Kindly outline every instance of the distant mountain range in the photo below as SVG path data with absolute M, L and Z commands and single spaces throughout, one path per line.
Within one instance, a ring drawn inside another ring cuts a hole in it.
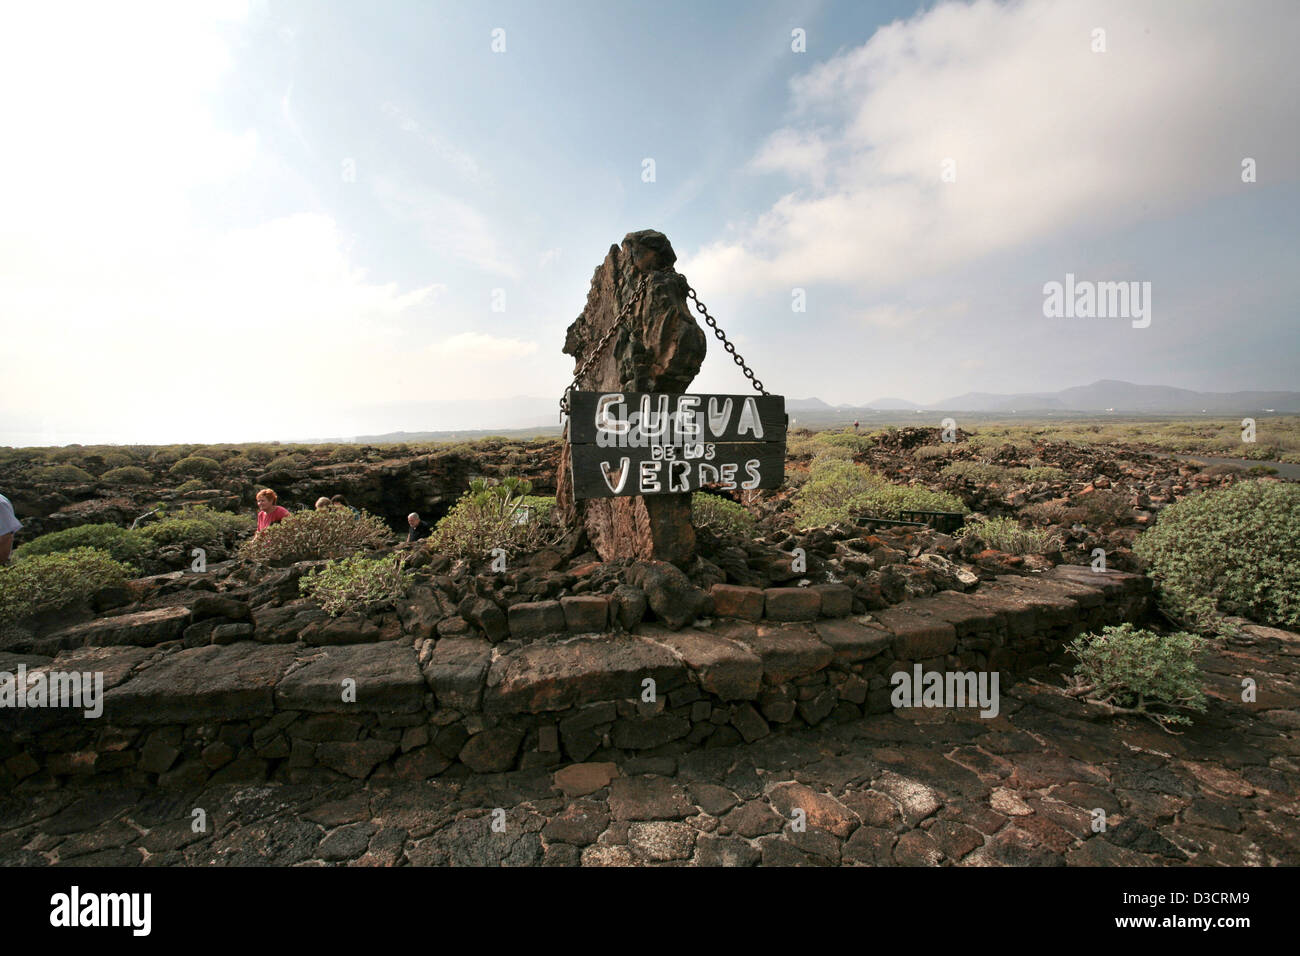
M 1259 412 L 1300 413 L 1300 391 L 1263 391 L 1203 392 L 1166 386 L 1142 385 L 1116 380 L 1100 380 L 1089 385 L 1072 387 L 1053 392 L 1031 393 L 996 393 L 972 392 L 948 398 L 926 406 L 898 398 L 883 398 L 861 405 L 843 404 L 832 406 L 817 398 L 787 400 L 787 409 L 808 413 L 847 412 L 858 410 L 917 410 L 984 412 L 1099 412 L 1173 414 L 1230 414 Z

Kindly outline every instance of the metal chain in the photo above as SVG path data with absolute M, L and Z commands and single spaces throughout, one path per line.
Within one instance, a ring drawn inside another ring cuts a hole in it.
M 765 397 L 769 394 L 763 385 L 762 381 L 757 378 L 714 319 L 708 312 L 705 306 L 698 298 L 693 288 L 687 285 L 687 296 L 694 301 L 695 307 L 704 317 L 707 323 L 721 342 L 756 390 Z
M 559 402 L 562 414 L 567 415 L 569 411 L 569 395 L 578 386 L 579 382 L 602 352 L 608 341 L 628 316 L 647 284 L 648 276 L 643 275 L 634 289 L 631 296 L 611 325 L 599 340 L 575 374 L 572 382 L 565 390 Z

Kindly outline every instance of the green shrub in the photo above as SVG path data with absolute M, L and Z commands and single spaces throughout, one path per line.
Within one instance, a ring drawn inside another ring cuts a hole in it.
M 1029 482 L 1044 481 L 1059 481 L 1066 480 L 1069 476 L 1064 470 L 1053 466 L 1035 466 L 1020 470 L 1020 477 Z
M 1094 527 L 1126 520 L 1132 516 L 1132 507 L 1128 496 L 1112 490 L 1098 489 L 1086 494 L 1078 495 L 1071 499 L 1071 506 L 1083 509 L 1085 523 Z
M 223 470 L 228 473 L 233 473 L 246 472 L 254 469 L 258 466 L 252 459 L 244 455 L 236 455 L 226 459 L 222 464 Z
M 973 481 L 977 484 L 1005 483 L 1015 477 L 1010 469 L 998 465 L 974 461 L 956 461 L 949 464 L 942 469 L 941 475 L 945 478 L 950 478 Z
M 554 496 L 542 496 L 524 495 L 522 499 L 522 509 L 527 509 L 528 519 L 548 522 L 552 517 L 556 501 Z
M 184 446 L 173 445 L 156 448 L 150 456 L 150 461 L 156 464 L 170 466 L 188 455 L 190 451 Z
M 814 527 L 847 520 L 853 515 L 868 514 L 878 517 L 898 518 L 902 510 L 926 510 L 964 512 L 968 510 L 961 500 L 950 494 L 933 491 L 922 486 L 904 486 L 892 484 L 863 466 L 833 459 L 817 458 L 810 467 L 809 476 L 793 497 L 792 517 L 800 527 Z
M 102 460 L 106 468 L 112 470 L 132 466 L 135 464 L 135 459 L 130 455 L 121 451 L 108 451 L 102 455 Z
M 429 548 L 460 557 L 480 556 L 501 547 L 509 554 L 535 550 L 558 537 L 558 530 L 552 522 L 549 511 L 543 516 L 534 512 L 529 518 L 524 510 L 532 482 L 513 478 L 507 478 L 492 486 L 482 479 L 475 479 L 466 493 L 436 526 L 429 540 Z
M 172 476 L 203 478 L 211 477 L 219 471 L 219 463 L 211 458 L 192 455 L 178 461 L 170 467 L 169 472 Z
M 199 520 L 214 526 L 222 536 L 229 537 L 252 533 L 256 527 L 256 520 L 255 516 L 219 511 L 202 504 L 186 504 L 172 516 L 183 519 Z
M 66 483 L 79 482 L 93 482 L 95 479 L 93 475 L 81 468 L 71 464 L 59 464 L 36 469 L 32 477 L 39 481 L 60 482 Z
M 367 513 L 354 514 L 350 508 L 327 508 L 293 513 L 242 544 L 239 552 L 241 557 L 261 563 L 344 558 L 362 550 L 381 547 L 392 543 L 393 534 L 380 519 Z
M 1078 690 L 1090 700 L 1143 713 L 1163 723 L 1190 723 L 1190 716 L 1182 711 L 1203 712 L 1206 708 L 1199 658 L 1208 643 L 1203 638 L 1184 632 L 1163 635 L 1127 623 L 1103 628 L 1101 635 L 1087 634 L 1075 639 L 1067 649 L 1078 661 L 1074 672 Z
M 210 547 L 223 544 L 230 538 L 252 531 L 255 527 L 255 521 L 248 517 L 213 510 L 201 505 L 189 505 L 174 513 L 160 508 L 160 520 L 142 526 L 135 532 L 149 550 L 175 545 L 187 547 Z
M 111 523 L 99 523 L 79 526 L 45 534 L 23 543 L 18 551 L 22 558 L 70 551 L 81 548 L 93 548 L 103 552 L 118 561 L 131 562 L 140 559 L 146 548 L 137 534 Z
M 1023 528 L 1016 519 L 1007 517 L 992 517 L 967 524 L 957 533 L 958 537 L 973 536 L 982 541 L 990 548 L 1017 555 L 1040 554 L 1059 549 L 1061 542 L 1056 536 L 1040 529 Z
M 210 484 L 198 478 L 194 478 L 186 481 L 176 487 L 175 492 L 182 494 L 187 494 L 207 489 Z
M 303 594 L 321 605 L 322 609 L 333 616 L 350 611 L 361 611 L 373 606 L 394 601 L 402 597 L 414 580 L 414 572 L 404 570 L 405 556 L 396 554 L 378 558 L 351 557 L 333 561 L 305 575 L 300 581 L 300 589 Z
M 142 467 L 130 465 L 113 468 L 101 475 L 101 480 L 113 484 L 148 484 L 152 479 L 152 475 L 148 470 Z
M 24 557 L 7 567 L 0 568 L 0 629 L 4 629 L 44 611 L 55 610 L 85 601 L 102 588 L 122 584 L 134 575 L 135 569 L 94 548 L 84 547 L 67 551 Z
M 299 470 L 302 466 L 300 459 L 292 455 L 283 455 L 273 459 L 265 466 L 267 472 L 278 471 L 294 471 Z
M 692 522 L 696 528 L 708 528 L 716 533 L 748 536 L 753 533 L 756 525 L 755 519 L 743 505 L 717 495 L 696 492 L 691 498 Z
M 842 432 L 824 431 L 816 434 L 813 439 L 814 443 L 827 447 L 848 449 L 852 455 L 863 454 L 873 446 L 874 442 L 871 438 L 851 432 Z
M 823 443 L 816 442 L 814 434 L 802 429 L 787 432 L 786 455 L 788 459 L 797 459 L 811 458 L 826 447 Z
M 198 519 L 171 517 L 155 523 L 145 525 L 135 531 L 151 550 L 174 545 L 182 545 L 186 547 L 204 547 L 222 542 L 222 536 L 219 530 L 211 523 Z
M 1202 623 L 1215 611 L 1289 628 L 1300 626 L 1300 484 L 1253 480 L 1193 495 L 1162 510 L 1155 525 L 1141 534 L 1134 545 L 1135 553 L 1149 563 L 1149 573 L 1159 588 L 1164 602 L 1176 617 Z

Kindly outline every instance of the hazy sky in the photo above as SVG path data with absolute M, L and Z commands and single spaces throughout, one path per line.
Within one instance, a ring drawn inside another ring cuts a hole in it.
M 559 349 L 607 247 L 633 229 L 658 228 L 672 239 L 682 270 L 773 392 L 839 403 L 897 396 L 927 403 L 965 391 L 1044 391 L 1109 378 L 1210 390 L 1299 388 L 1300 2 L 1274 2 L 709 2 L 431 2 L 69 3 L 26 1 L 0 4 L 0 312 L 5 360 L 0 397 L 0 444 L 255 440 L 476 425 L 427 403 L 460 398 L 558 397 L 574 367 Z M 1152 283 L 1150 327 L 1115 318 L 1045 318 L 1043 285 L 1066 277 Z M 714 348 L 694 388 L 739 393 L 747 383 Z M 1254 159 L 1257 182 L 1242 182 L 1244 159 Z M 792 312 L 793 290 L 804 289 L 806 312 Z

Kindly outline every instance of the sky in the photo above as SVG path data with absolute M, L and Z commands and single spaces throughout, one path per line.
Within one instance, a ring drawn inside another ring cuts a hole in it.
M 671 239 L 683 272 L 771 392 L 843 404 L 894 396 L 928 404 L 967 391 L 1048 391 L 1107 378 L 1212 391 L 1299 388 L 1300 82 L 1300 5 L 1291 0 L 1046 0 L 955 2 L 418 2 L 5 2 L 0 2 L 0 323 L 5 360 L 0 394 L 0 444 L 219 442 L 345 437 L 370 433 L 535 424 L 537 400 L 557 401 L 575 366 L 560 348 L 607 248 L 633 230 L 657 228 Z M 1151 283 L 1150 319 L 1044 316 L 1044 284 L 1076 280 Z M 722 351 L 712 347 L 693 390 L 740 393 L 748 385 Z

